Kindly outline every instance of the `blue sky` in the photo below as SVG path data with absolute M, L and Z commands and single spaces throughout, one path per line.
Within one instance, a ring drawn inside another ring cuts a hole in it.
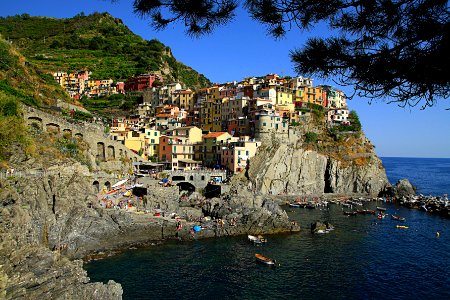
M 0 16 L 4 16 L 27 13 L 33 16 L 46 16 L 60 18 L 71 17 L 78 13 L 107 12 L 123 21 L 132 31 L 146 39 L 156 38 L 171 48 L 174 55 L 178 60 L 190 66 L 214 82 L 221 83 L 229 81 L 240 80 L 245 77 L 272 73 L 294 76 L 303 74 L 295 74 L 289 56 L 290 50 L 301 47 L 309 36 L 322 36 L 330 32 L 324 27 L 319 27 L 310 32 L 301 32 L 297 30 L 288 33 L 284 39 L 276 40 L 267 35 L 264 27 L 250 19 L 245 11 L 239 11 L 236 20 L 224 27 L 219 28 L 212 34 L 195 40 L 185 35 L 184 28 L 172 26 L 162 32 L 156 32 L 148 25 L 148 21 L 142 19 L 133 13 L 132 0 L 120 0 L 113 4 L 107 0 L 79 0 L 75 1 L 59 0 L 30 0 L 22 1 L 16 0 L 3 2 Z M 376 147 L 376 151 L 379 156 L 408 157 L 450 157 L 450 109 L 450 101 L 444 100 L 433 107 L 420 111 L 420 107 L 412 108 L 400 108 L 393 104 L 388 104 L 382 100 L 370 102 L 366 99 L 355 98 L 348 102 L 349 108 L 356 110 L 361 120 L 364 132 Z M 318 78 L 314 78 L 314 85 L 326 82 Z M 350 89 L 342 88 L 350 94 Z

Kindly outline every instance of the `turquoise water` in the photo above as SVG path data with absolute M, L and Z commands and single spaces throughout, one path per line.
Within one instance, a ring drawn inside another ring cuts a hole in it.
M 237 237 L 202 240 L 191 242 L 170 242 L 149 248 L 130 251 L 111 258 L 88 263 L 85 267 L 92 280 L 106 282 L 111 279 L 121 283 L 124 289 L 124 299 L 284 299 L 288 298 L 303 299 L 371 299 L 375 298 L 398 299 L 450 299 L 450 220 L 428 214 L 387 204 L 387 213 L 400 215 L 407 218 L 405 223 L 410 229 L 396 229 L 397 222 L 388 218 L 381 221 L 371 216 L 344 217 L 341 206 L 331 205 L 329 210 L 287 209 L 289 215 L 305 228 L 312 222 L 317 220 L 328 221 L 337 227 L 331 233 L 323 235 L 311 235 L 308 230 L 293 234 L 268 236 L 268 244 L 261 246 L 255 246 L 249 243 L 245 237 Z M 282 265 L 276 269 L 255 263 L 254 253 L 260 253 L 276 259 Z M 441 232 L 440 238 L 435 237 L 437 230 Z M 378 204 L 370 203 L 368 208 L 373 208 Z

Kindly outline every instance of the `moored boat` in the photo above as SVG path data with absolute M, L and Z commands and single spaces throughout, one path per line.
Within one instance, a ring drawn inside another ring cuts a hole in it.
M 263 236 L 259 235 L 258 236 L 248 235 L 248 240 L 254 243 L 255 244 L 259 244 L 266 243 L 267 241 Z
M 380 219 L 384 219 L 386 215 L 381 213 L 377 215 L 377 218 Z
M 398 216 L 394 215 L 391 215 L 391 218 L 395 220 L 401 221 L 405 221 L 406 219 L 403 217 Z
M 255 256 L 256 260 L 261 263 L 269 265 L 275 265 L 276 263 L 277 262 L 273 259 L 263 256 L 262 254 L 256 253 Z
M 408 226 L 400 225 L 396 225 L 396 228 L 408 229 L 409 227 Z
M 356 216 L 357 215 L 357 211 L 344 211 L 344 213 L 343 211 L 344 215 L 351 216 Z
M 266 243 L 267 241 L 267 240 L 264 236 L 260 235 L 257 236 L 257 237 L 261 243 Z
M 379 211 L 386 211 L 386 208 L 384 207 L 378 207 L 377 205 L 376 209 Z

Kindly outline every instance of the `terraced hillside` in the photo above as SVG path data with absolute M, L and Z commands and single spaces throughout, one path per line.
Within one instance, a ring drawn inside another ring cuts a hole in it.
M 43 70 L 48 72 L 59 71 L 71 71 L 88 68 L 92 73 L 92 78 L 111 78 L 117 80 L 123 80 L 133 75 L 149 72 L 161 72 L 167 79 L 181 81 L 189 87 L 203 87 L 210 83 L 208 79 L 191 68 L 176 60 L 172 55 L 170 48 L 156 40 L 147 41 L 136 35 L 118 19 L 113 17 L 107 13 L 95 13 L 87 16 L 80 14 L 70 19 L 60 19 L 44 17 L 32 17 L 28 15 L 13 16 L 0 19 L 0 34 L 9 41 L 23 53 L 31 63 L 35 64 Z

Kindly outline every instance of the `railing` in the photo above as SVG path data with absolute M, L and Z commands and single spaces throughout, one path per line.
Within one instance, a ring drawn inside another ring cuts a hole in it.
M 24 178 L 38 178 L 47 176 L 52 175 L 58 175 L 60 172 L 57 170 L 47 171 L 49 170 L 30 170 L 26 171 L 20 170 L 12 170 L 2 171 L 4 170 L 0 171 L 0 179 L 5 179 L 17 177 Z M 93 172 L 95 173 L 90 173 L 94 176 L 92 177 L 103 178 L 120 178 L 120 175 L 116 174 L 110 174 L 103 172 Z

